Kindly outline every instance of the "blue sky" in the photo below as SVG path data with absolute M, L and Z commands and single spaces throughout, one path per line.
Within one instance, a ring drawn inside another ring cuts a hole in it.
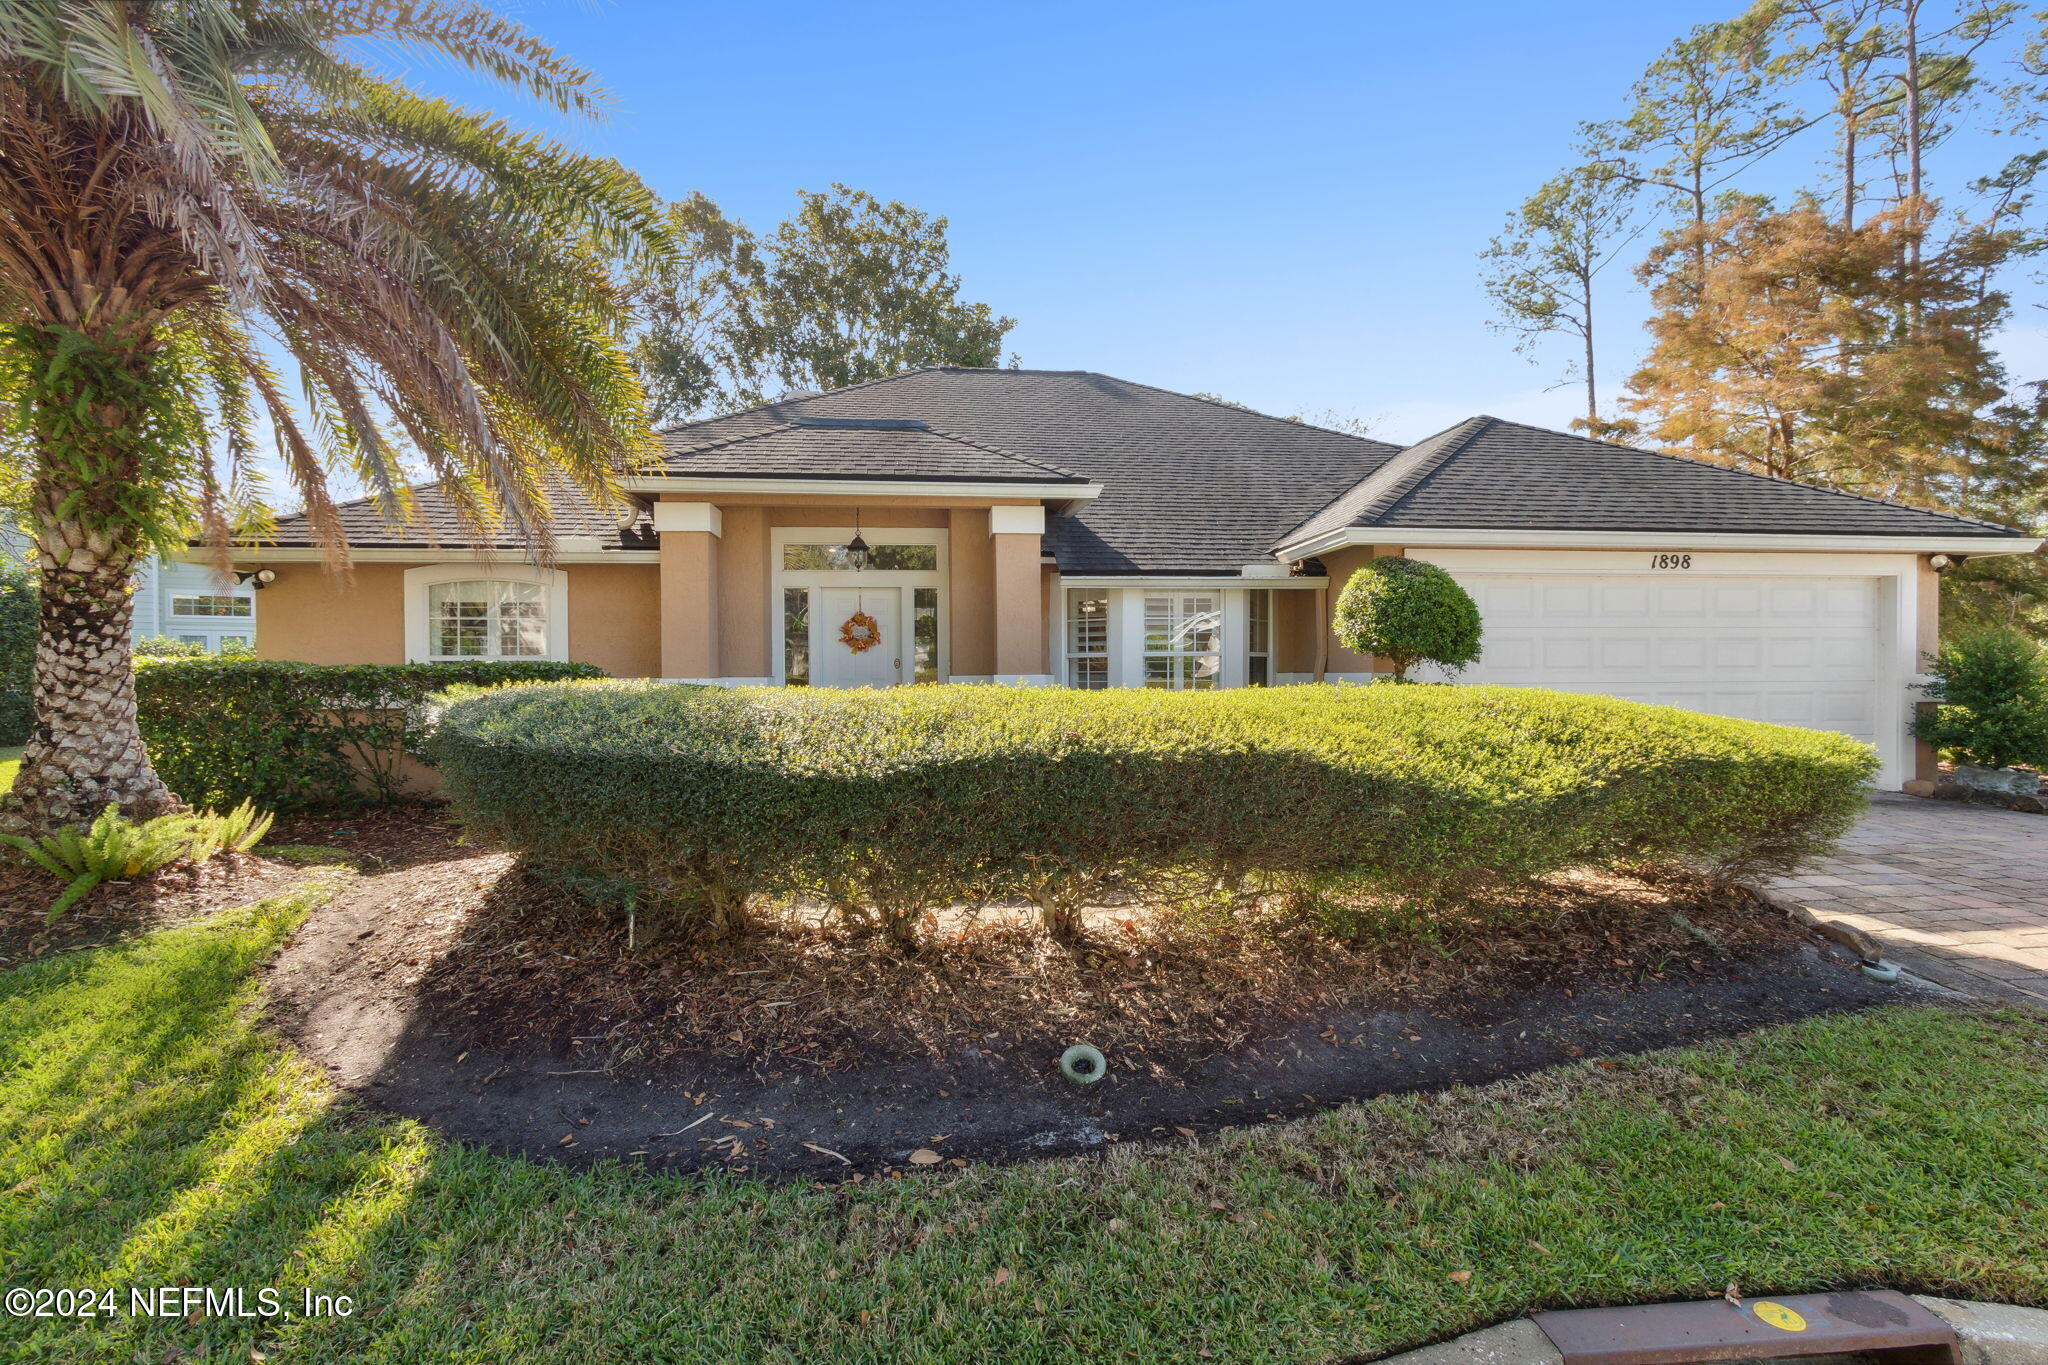
M 1560 426 L 1580 408 L 1574 389 L 1545 390 L 1560 374 L 1555 355 L 1536 368 L 1491 329 L 1476 258 L 1508 209 L 1564 162 L 1577 123 L 1613 114 L 1641 68 L 1686 27 L 1731 14 L 1735 4 L 1456 2 L 1417 6 L 1362 3 L 707 4 L 689 0 L 528 0 L 510 12 L 598 74 L 616 101 L 608 123 L 574 140 L 629 163 L 668 198 L 699 190 L 763 230 L 790 210 L 796 190 L 840 181 L 947 215 L 966 292 L 1019 320 L 1010 342 L 1026 366 L 1092 369 L 1184 391 L 1207 390 L 1275 413 L 1331 411 L 1370 418 L 1381 436 L 1411 440 L 1477 411 Z M 1640 303 L 1619 276 L 1608 288 L 1610 378 L 1624 376 L 1639 342 Z M 465 97 L 481 92 L 443 71 L 416 71 L 420 84 Z M 1954 154 L 1997 163 L 2014 149 L 1959 146 Z M 1802 179 L 1813 159 L 1795 150 L 1780 173 Z M 2030 333 L 2013 338 L 2015 360 L 2044 352 Z

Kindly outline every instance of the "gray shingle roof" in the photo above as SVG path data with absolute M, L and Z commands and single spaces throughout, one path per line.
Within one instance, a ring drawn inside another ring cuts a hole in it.
M 1066 574 L 1218 574 L 1270 559 L 1275 547 L 1347 527 L 1726 532 L 1826 535 L 1987 536 L 2016 534 L 2007 528 L 1485 417 L 1475 417 L 1405 449 L 1084 371 L 932 368 L 676 427 L 661 433 L 666 470 L 687 477 L 822 477 L 1100 485 L 1100 496 L 1048 521 L 1048 545 Z M 436 487 L 418 488 L 418 525 L 392 528 L 369 500 L 343 505 L 341 517 L 352 544 L 363 548 L 476 545 Z M 559 536 L 595 536 L 608 548 L 652 549 L 656 541 L 643 511 L 625 526 L 562 480 L 551 483 Z M 303 516 L 280 520 L 278 544 L 310 544 Z M 516 550 L 517 539 L 501 534 L 491 545 Z
M 1669 454 L 1627 447 L 1484 416 L 1472 418 L 1409 448 L 1286 535 L 1280 543 L 1296 543 L 1342 527 L 1511 529 L 1875 536 L 2010 536 L 2020 533 L 1995 524 L 1762 476 Z
M 1017 483 L 1086 484 L 1082 476 L 931 428 L 924 421 L 864 421 L 860 419 L 803 417 L 758 431 L 722 436 L 708 443 L 679 448 L 669 443 L 664 461 L 670 473 L 691 477 L 768 477 L 864 479 L 902 479 Z
M 415 485 L 413 520 L 400 526 L 387 521 L 373 498 L 338 504 L 339 519 L 352 549 L 433 547 L 446 548 L 485 546 L 515 552 L 526 549 L 523 541 L 507 529 L 484 539 L 465 523 L 438 484 Z M 659 545 L 647 510 L 637 506 L 617 511 L 603 509 L 567 480 L 549 478 L 546 482 L 556 538 L 593 537 L 606 549 L 654 550 Z M 314 543 L 307 518 L 302 513 L 279 518 L 273 543 L 285 547 L 307 547 Z M 622 526 L 619 518 L 629 509 L 632 518 Z
M 1102 494 L 1073 514 L 1048 521 L 1048 545 L 1068 574 L 1227 573 L 1271 558 L 1273 544 L 1289 529 L 1397 452 L 1397 447 L 1086 371 L 931 368 L 670 429 L 662 436 L 680 473 L 691 450 L 740 434 L 762 431 L 802 417 L 919 419 L 939 431 L 1099 482 Z

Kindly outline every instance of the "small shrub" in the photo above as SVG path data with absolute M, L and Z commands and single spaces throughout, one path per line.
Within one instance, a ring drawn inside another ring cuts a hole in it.
M 207 658 L 210 652 L 204 643 L 182 640 L 162 634 L 137 638 L 132 644 L 131 649 L 133 656 L 139 659 L 181 658 Z
M 707 934 L 741 928 L 755 899 L 810 895 L 907 943 L 927 912 L 1012 897 L 1040 905 L 1050 932 L 1070 932 L 1080 907 L 1130 899 L 1178 905 L 1217 890 L 1315 903 L 1332 896 L 1411 896 L 1432 904 L 1515 886 L 1568 866 L 1669 863 L 1737 877 L 1788 869 L 1826 846 L 1854 821 L 1876 760 L 1869 749 L 1843 737 L 1588 696 L 1504 688 L 1281 687 L 1200 694 L 956 686 L 857 692 L 607 683 L 501 689 L 451 701 L 428 746 L 458 818 L 564 880 L 635 888 L 637 907 Z
M 46 913 L 46 922 L 53 922 L 100 882 L 146 876 L 176 861 L 206 862 L 221 851 L 247 852 L 267 831 L 273 818 L 245 804 L 228 813 L 169 814 L 140 822 L 128 821 L 110 804 L 86 829 L 66 828 L 36 839 L 17 835 L 0 836 L 0 841 L 66 884 Z
M 1991 628 L 1969 631 L 1943 643 L 1928 667 L 1934 679 L 1927 692 L 1936 709 L 1915 719 L 1914 733 L 1957 761 L 1993 769 L 2022 765 L 2048 768 L 2048 653 L 2016 629 Z
M 1397 555 L 1373 560 L 1353 574 L 1341 592 L 1334 612 L 1333 631 L 1340 642 L 1355 652 L 1378 655 L 1393 664 L 1396 679 L 1405 680 L 1408 670 L 1419 662 L 1434 662 L 1454 673 L 1479 658 L 1483 625 L 1476 604 L 1451 575 L 1437 566 Z
M 543 661 L 331 666 L 223 655 L 199 658 L 139 659 L 136 674 L 139 722 L 153 763 L 170 788 L 195 805 L 224 806 L 247 800 L 277 812 L 390 803 L 405 795 L 405 761 L 424 732 L 429 701 L 447 688 L 605 676 L 592 665 Z

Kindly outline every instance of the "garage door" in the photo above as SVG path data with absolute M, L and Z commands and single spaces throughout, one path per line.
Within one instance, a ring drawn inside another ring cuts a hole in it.
M 1864 578 L 1786 579 L 1605 574 L 1523 575 L 1453 572 L 1480 606 L 1485 629 L 1483 657 L 1462 679 L 1606 694 L 1723 715 L 1843 732 L 1870 743 L 1876 739 L 1879 634 L 1876 580 Z

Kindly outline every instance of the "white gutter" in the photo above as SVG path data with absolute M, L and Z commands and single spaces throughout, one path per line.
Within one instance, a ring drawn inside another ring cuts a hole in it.
M 399 562 L 526 562 L 527 556 L 516 546 L 487 550 L 463 547 L 421 546 L 412 548 L 351 548 L 348 559 L 356 563 Z M 658 564 L 661 556 L 657 550 L 557 551 L 550 562 L 555 565 L 586 564 Z M 325 561 L 329 556 L 325 550 L 317 547 L 236 546 L 230 557 L 235 561 L 284 563 Z M 205 563 L 205 552 L 195 551 L 173 557 L 182 562 Z
M 1097 498 L 1103 489 L 1097 484 L 1027 483 L 901 480 L 670 477 L 631 477 L 620 480 L 620 488 L 633 493 L 722 494 L 762 494 L 785 493 L 842 496 L 908 496 L 985 498 L 1028 498 L 1036 500 L 1079 502 Z
M 1542 531 L 1538 530 L 1364 526 L 1346 527 L 1278 547 L 1276 554 L 1285 559 L 1302 559 L 1353 546 L 1398 545 L 1407 548 L 1496 547 L 1562 549 L 1646 549 L 1690 551 L 1722 550 L 1944 553 L 1971 557 L 2034 553 L 2045 543 L 2041 536 L 1948 536 L 1800 535 L 1752 533 L 1694 533 L 1670 531 Z

